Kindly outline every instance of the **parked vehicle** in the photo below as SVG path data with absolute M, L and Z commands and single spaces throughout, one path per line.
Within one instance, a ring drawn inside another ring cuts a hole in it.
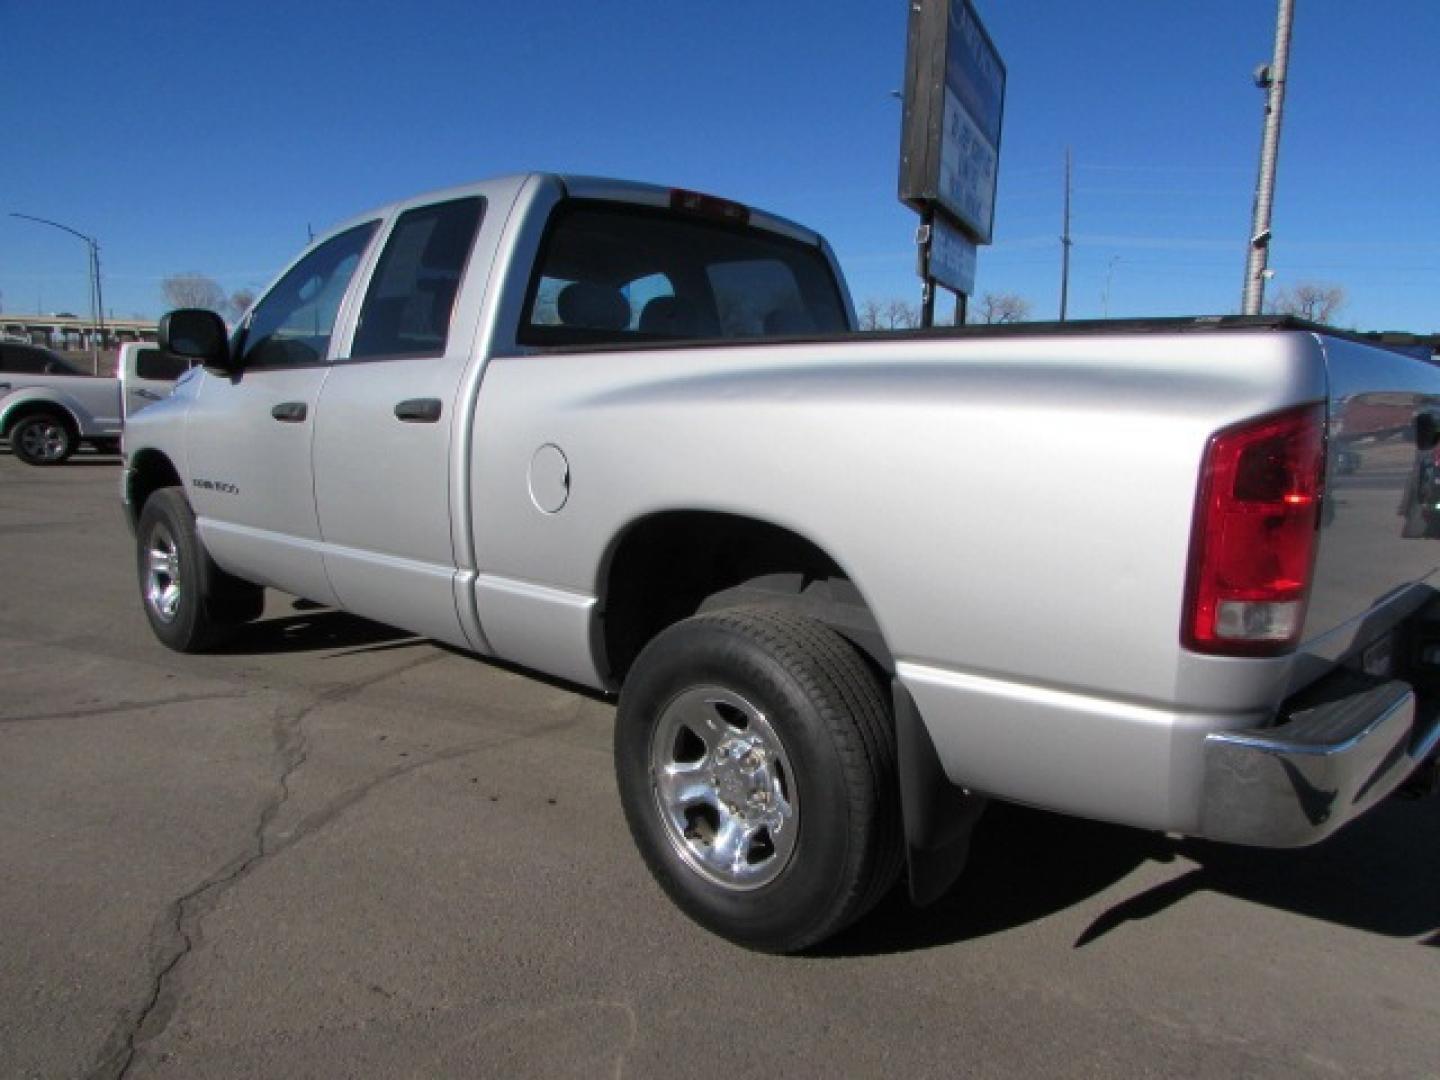
M 38 346 L 0 342 L 0 435 L 9 439 L 15 458 L 32 465 L 61 465 L 83 444 L 88 443 L 105 453 L 118 453 L 124 418 L 168 394 L 177 378 L 190 368 L 189 362 L 150 343 L 122 344 L 117 362 L 118 378 L 97 377 L 81 370 L 64 357 Z
M 786 952 L 816 943 L 865 913 L 907 868 L 912 897 L 930 901 L 954 882 L 985 799 L 1000 798 L 1133 826 L 1277 848 L 1317 842 L 1388 795 L 1433 754 L 1440 730 L 1428 705 L 1440 658 L 1433 585 L 1440 549 L 1402 513 L 1419 488 L 1412 466 L 1436 446 L 1440 370 L 1323 327 L 1272 317 L 977 328 L 860 336 L 830 249 L 819 235 L 769 214 L 692 193 L 586 178 L 528 175 L 462 187 L 384 207 L 346 223 L 311 246 L 257 303 L 231 340 L 213 313 L 171 312 L 161 340 L 206 368 L 130 424 L 124 489 L 144 610 L 159 640 L 182 653 L 206 648 L 259 612 L 268 586 L 618 695 L 614 762 L 629 829 L 660 885 L 696 921 L 748 947 Z M 1384 438 L 1340 444 L 1329 434 L 1379 400 L 1393 413 Z

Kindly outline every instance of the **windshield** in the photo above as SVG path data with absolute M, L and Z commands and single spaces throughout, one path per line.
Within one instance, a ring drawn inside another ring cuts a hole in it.
M 848 329 L 845 309 L 829 263 L 820 248 L 759 229 L 683 216 L 671 211 L 578 200 L 562 206 L 551 221 L 531 285 L 518 338 L 522 344 L 577 344 L 842 333 Z

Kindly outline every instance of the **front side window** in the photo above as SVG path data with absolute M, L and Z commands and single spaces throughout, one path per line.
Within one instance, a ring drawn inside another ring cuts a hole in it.
M 483 212 L 484 199 L 474 197 L 408 210 L 400 216 L 380 257 L 362 305 L 351 353 L 352 358 L 387 356 L 441 356 L 445 351 L 457 292 Z
M 773 335 L 843 333 L 849 325 L 830 265 L 819 248 L 760 229 L 634 206 L 577 200 L 560 208 L 549 225 L 517 338 L 523 344 L 556 345 L 709 338 L 743 338 Z
M 243 335 L 242 365 L 247 368 L 301 366 L 325 362 L 340 304 L 378 222 L 370 222 L 351 229 L 323 243 L 294 266 L 255 307 Z

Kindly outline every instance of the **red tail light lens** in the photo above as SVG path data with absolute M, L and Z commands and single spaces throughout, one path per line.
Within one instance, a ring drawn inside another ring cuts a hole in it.
M 1182 641 L 1190 650 L 1221 655 L 1274 655 L 1292 648 L 1300 637 L 1313 569 L 1323 483 L 1325 411 L 1321 404 L 1281 412 L 1219 432 L 1211 438 L 1201 470 L 1200 487 L 1193 530 Z

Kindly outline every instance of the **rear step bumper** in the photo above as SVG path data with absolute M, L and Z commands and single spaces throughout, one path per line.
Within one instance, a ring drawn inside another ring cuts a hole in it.
M 1318 842 L 1390 794 L 1431 758 L 1440 742 L 1440 713 L 1418 700 L 1410 684 L 1395 680 L 1359 686 L 1320 704 L 1293 713 L 1283 724 L 1266 729 L 1222 732 L 1208 735 L 1205 744 L 1205 779 L 1200 833 L 1208 838 L 1263 847 L 1296 847 Z

